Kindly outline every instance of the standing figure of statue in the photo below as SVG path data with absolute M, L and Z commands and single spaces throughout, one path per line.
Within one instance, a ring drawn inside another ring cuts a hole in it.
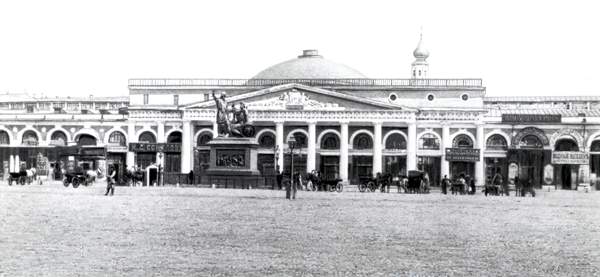
M 228 117 L 227 103 L 226 96 L 226 92 L 221 92 L 220 97 L 216 97 L 214 90 L 212 94 L 214 100 L 215 100 L 217 111 L 216 120 L 218 127 L 218 137 L 226 137 L 231 133 L 230 123 Z

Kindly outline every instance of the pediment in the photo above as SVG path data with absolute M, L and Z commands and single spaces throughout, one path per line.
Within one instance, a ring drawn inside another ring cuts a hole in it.
M 403 106 L 379 101 L 363 97 L 355 96 L 328 90 L 297 84 L 287 84 L 233 96 L 227 98 L 229 103 L 236 103 L 243 102 L 249 110 L 319 110 L 332 111 L 355 110 L 380 110 L 385 109 L 404 110 L 408 109 Z M 190 109 L 197 108 L 211 108 L 215 106 L 214 100 L 190 104 L 186 108 Z

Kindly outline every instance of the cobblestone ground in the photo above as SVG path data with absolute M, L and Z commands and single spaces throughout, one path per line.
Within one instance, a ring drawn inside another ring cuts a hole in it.
M 101 183 L 91 187 L 66 188 L 56 184 L 37 186 L 9 186 L 2 184 L 0 190 L 0 276 L 7 276 L 107 276 L 198 275 L 235 276 L 244 275 L 309 276 L 313 275 L 414 276 L 600 276 L 600 192 L 590 193 L 568 191 L 540 192 L 536 198 L 467 196 L 417 195 L 369 193 L 340 193 L 300 192 L 297 201 L 285 201 L 282 191 L 206 189 L 165 187 L 159 188 L 138 188 L 118 187 L 114 197 L 104 197 Z

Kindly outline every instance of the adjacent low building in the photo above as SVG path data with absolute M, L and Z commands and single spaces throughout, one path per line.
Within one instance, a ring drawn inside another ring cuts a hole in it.
M 256 128 L 256 140 L 259 144 L 258 168 L 264 176 L 272 176 L 277 167 L 286 172 L 291 171 L 290 150 L 286 141 L 293 136 L 297 142 L 293 163 L 295 170 L 306 172 L 317 170 L 326 178 L 339 178 L 348 183 L 356 183 L 365 176 L 372 176 L 378 172 L 403 175 L 409 170 L 419 169 L 428 173 L 433 184 L 437 185 L 443 176 L 470 175 L 480 185 L 490 180 L 496 173 L 529 181 L 536 186 L 549 185 L 564 189 L 575 189 L 579 184 L 595 182 L 600 169 L 600 97 L 593 96 L 585 97 L 488 97 L 481 79 L 428 79 L 428 52 L 420 41 L 413 54 L 415 58 L 408 79 L 372 79 L 347 66 L 327 60 L 315 50 L 306 50 L 298 57 L 267 68 L 249 79 L 129 79 L 129 98 L 49 99 L 30 99 L 12 100 L 0 107 L 0 158 L 7 173 L 17 157 L 29 167 L 36 166 L 37 152 L 49 159 L 50 164 L 60 163 L 60 158 L 50 150 L 62 139 L 65 144 L 83 148 L 98 147 L 106 149 L 106 159 L 87 162 L 89 168 L 105 168 L 107 164 L 118 164 L 121 169 L 135 164 L 147 169 L 160 165 L 169 177 L 193 171 L 195 175 L 202 175 L 208 164 L 209 154 L 207 143 L 216 135 L 215 110 L 212 94 L 227 93 L 229 103 L 243 103 L 248 107 L 250 119 Z

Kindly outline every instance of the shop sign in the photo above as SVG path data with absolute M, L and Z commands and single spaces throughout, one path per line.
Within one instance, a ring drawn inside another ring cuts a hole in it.
M 105 148 L 82 148 L 81 151 L 81 155 L 84 156 L 106 156 Z
M 452 161 L 473 162 L 479 162 L 480 160 L 480 149 L 472 148 L 446 148 L 445 151 L 445 160 L 448 161 Z
M 561 123 L 561 114 L 502 114 L 502 123 L 529 123 L 533 122 L 542 123 Z
M 589 153 L 573 151 L 553 151 L 552 154 L 552 164 L 575 164 L 573 165 L 582 164 L 589 164 Z
M 177 143 L 129 143 L 129 151 L 136 152 L 163 152 L 167 153 L 174 152 L 181 152 L 181 144 Z

